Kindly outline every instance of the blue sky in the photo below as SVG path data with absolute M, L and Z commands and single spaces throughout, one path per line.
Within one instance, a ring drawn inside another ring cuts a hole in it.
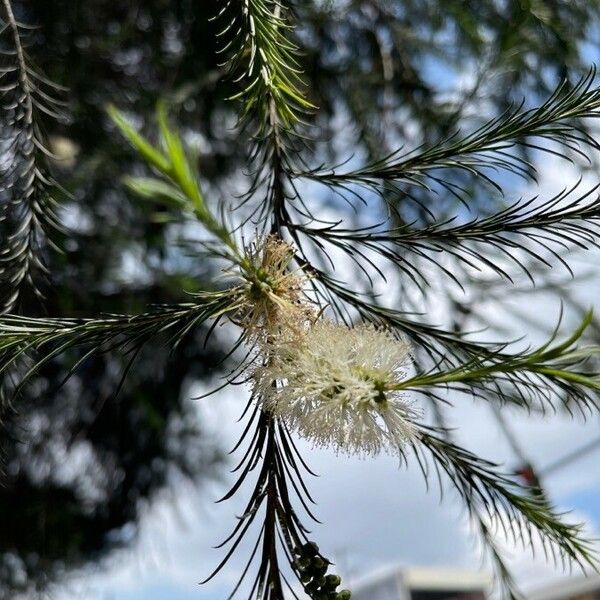
M 579 491 L 573 494 L 568 495 L 564 498 L 559 500 L 563 505 L 571 508 L 575 511 L 585 513 L 594 524 L 600 529 L 600 486 L 594 486 Z M 596 460 L 600 463 L 600 456 L 596 453 Z M 573 465 L 570 468 L 577 471 L 577 466 Z

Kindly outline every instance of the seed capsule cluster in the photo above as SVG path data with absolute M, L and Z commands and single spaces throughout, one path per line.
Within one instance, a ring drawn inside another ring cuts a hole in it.
M 313 542 L 309 542 L 295 549 L 294 552 L 296 556 L 295 563 L 297 569 L 300 575 L 300 579 L 306 592 L 312 600 L 350 600 L 351 596 L 351 592 L 346 589 L 339 591 L 335 591 L 341 583 L 340 576 L 333 574 L 326 574 L 331 563 L 320 555 L 318 546 Z

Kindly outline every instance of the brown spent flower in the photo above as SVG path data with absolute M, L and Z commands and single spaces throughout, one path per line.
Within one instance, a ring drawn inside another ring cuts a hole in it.
M 306 295 L 304 290 L 308 277 L 298 269 L 291 269 L 290 264 L 295 255 L 294 247 L 275 235 L 269 235 L 246 248 L 246 262 L 242 268 L 243 285 L 236 288 L 240 307 L 234 319 L 244 330 L 248 339 L 262 343 L 286 329 L 299 333 L 305 330 L 309 324 L 316 319 L 317 311 L 315 306 Z

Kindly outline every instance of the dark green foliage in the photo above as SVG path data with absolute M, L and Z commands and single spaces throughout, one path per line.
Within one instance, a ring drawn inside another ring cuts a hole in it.
M 186 393 L 189 383 L 214 374 L 223 355 L 216 341 L 203 347 L 205 330 L 187 337 L 173 354 L 163 345 L 138 353 L 134 367 L 123 381 L 131 354 L 122 357 L 101 353 L 87 358 L 72 381 L 60 387 L 67 373 L 84 354 L 75 349 L 46 363 L 14 404 L 3 405 L 0 468 L 0 597 L 11 597 L 19 590 L 32 596 L 49 588 L 74 568 L 97 562 L 113 549 L 134 540 L 141 508 L 166 487 L 192 480 L 201 485 L 223 459 L 217 441 L 208 438 Z M 47 158 L 57 179 L 74 196 L 72 200 L 59 190 L 53 195 L 67 211 L 66 228 L 51 235 L 62 253 L 41 245 L 41 256 L 49 269 L 46 275 L 37 270 L 34 282 L 47 298 L 38 301 L 29 285 L 20 290 L 20 312 L 30 316 L 79 318 L 99 314 L 137 313 L 150 306 L 191 301 L 183 291 L 201 290 L 209 272 L 202 261 L 188 260 L 184 270 L 173 267 L 173 255 L 185 256 L 185 250 L 169 247 L 161 220 L 140 218 L 147 211 L 129 202 L 119 179 L 125 163 L 135 172 L 135 158 L 114 132 L 104 111 L 106 102 L 128 100 L 140 111 L 153 108 L 170 75 L 177 70 L 178 56 L 163 48 L 170 25 L 161 19 L 190 21 L 191 7 L 165 8 L 164 2 L 144 3 L 146 13 L 110 2 L 73 3 L 17 2 L 12 5 L 18 21 L 39 26 L 36 30 L 21 29 L 25 49 L 38 71 L 69 90 L 59 95 L 68 102 L 66 123 L 42 113 L 40 124 L 51 151 L 59 134 L 77 146 L 75 167 L 67 160 Z M 180 81 L 211 90 L 216 81 L 203 79 L 216 66 L 216 58 L 208 40 L 208 5 L 204 16 L 188 26 L 188 34 L 203 40 L 179 67 Z M 225 106 L 224 95 L 196 94 L 194 109 L 181 111 L 200 123 L 210 140 L 210 115 Z M 225 177 L 232 147 L 213 147 L 201 157 L 204 172 Z M 95 458 L 84 463 L 85 471 L 57 474 L 64 463 L 83 450 Z M 137 255 L 145 264 L 132 276 L 122 277 L 122 265 Z M 123 60 L 140 51 L 147 60 L 133 71 Z M 8 30 L 3 33 L 3 50 L 10 51 Z M 6 222 L 0 222 L 0 243 L 4 239 Z M 217 120 L 214 126 L 220 133 L 224 126 Z M 91 484 L 95 489 L 81 494 Z

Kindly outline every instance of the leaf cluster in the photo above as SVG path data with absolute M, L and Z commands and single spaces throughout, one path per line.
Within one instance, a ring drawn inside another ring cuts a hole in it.
M 0 313 L 10 312 L 16 307 L 23 288 L 30 286 L 39 296 L 43 295 L 33 277 L 47 273 L 43 253 L 50 232 L 61 229 L 56 213 L 56 200 L 57 186 L 49 172 L 48 159 L 51 154 L 46 146 L 41 123 L 42 117 L 62 119 L 65 102 L 57 96 L 62 90 L 33 66 L 22 40 L 27 28 L 16 20 L 9 0 L 3 0 L 2 7 L 4 13 L 0 22 L 1 65 L 0 70 L 1 149 L 3 154 L 2 181 L 0 188 L 0 224 L 2 235 L 0 246 Z

